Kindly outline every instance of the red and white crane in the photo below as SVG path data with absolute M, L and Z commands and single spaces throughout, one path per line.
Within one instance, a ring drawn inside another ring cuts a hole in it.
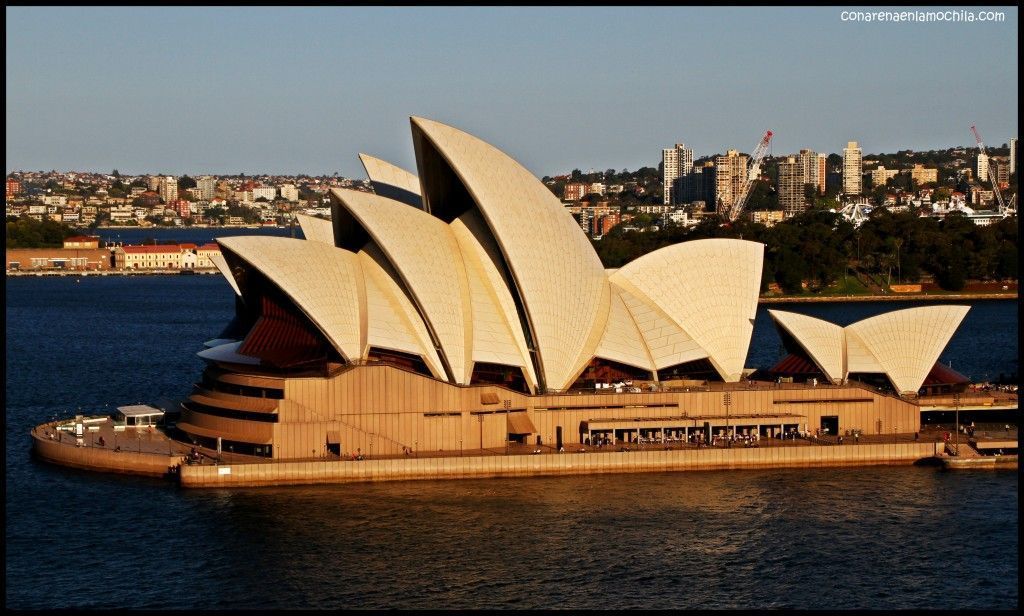
M 740 194 L 736 198 L 732 206 L 728 211 L 727 218 L 729 222 L 735 221 L 741 214 L 750 195 L 754 180 L 760 175 L 760 164 L 767 152 L 773 135 L 772 130 L 767 130 L 753 152 L 747 170 L 747 176 L 744 180 Z
M 983 154 L 988 162 L 988 174 L 991 185 L 998 204 L 998 211 L 1005 214 L 1007 209 L 998 185 L 998 177 L 995 177 L 991 170 L 991 161 L 988 156 L 987 152 L 982 139 L 975 126 L 971 125 L 971 130 L 976 140 L 979 149 L 979 153 Z

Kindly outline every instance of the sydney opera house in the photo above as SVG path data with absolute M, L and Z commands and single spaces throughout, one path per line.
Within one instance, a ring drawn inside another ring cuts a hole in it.
M 332 190 L 332 220 L 300 216 L 304 239 L 258 236 L 221 238 L 218 266 L 235 292 L 236 315 L 222 334 L 198 353 L 207 365 L 183 407 L 177 428 L 195 443 L 259 457 L 285 460 L 361 453 L 379 455 L 485 449 L 519 443 L 561 446 L 654 437 L 690 440 L 728 430 L 769 438 L 804 429 L 914 432 L 921 422 L 913 396 L 938 374 L 936 361 L 968 310 L 962 306 L 933 306 L 894 311 L 843 327 L 802 314 L 770 311 L 789 356 L 775 370 L 807 384 L 776 388 L 773 378 L 755 384 L 746 362 L 758 303 L 764 245 L 733 239 L 696 240 L 661 248 L 615 270 L 605 269 L 581 228 L 549 189 L 514 159 L 472 135 L 436 121 L 411 118 L 416 174 L 361 154 L 374 191 Z

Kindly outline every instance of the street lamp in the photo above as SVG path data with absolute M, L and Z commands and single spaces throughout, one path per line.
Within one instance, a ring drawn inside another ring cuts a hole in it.
M 726 411 L 726 438 L 727 446 L 731 447 L 730 433 L 729 416 L 729 411 L 731 403 L 731 392 L 725 392 L 723 396 L 723 400 Z

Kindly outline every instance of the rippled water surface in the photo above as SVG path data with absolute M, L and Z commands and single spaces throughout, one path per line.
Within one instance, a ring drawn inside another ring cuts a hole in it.
M 524 608 L 948 608 L 1009 609 L 1018 604 L 1018 485 L 1016 472 L 946 472 L 916 467 L 641 474 L 561 478 L 435 481 L 243 490 L 187 491 L 161 481 L 81 472 L 38 464 L 28 457 L 28 429 L 50 417 L 185 394 L 202 367 L 194 353 L 229 321 L 232 293 L 218 276 L 7 280 L 6 362 L 6 603 L 14 608 L 475 607 Z M 1017 303 L 978 301 L 941 359 L 975 378 L 1017 371 Z M 844 324 L 910 303 L 782 306 Z M 779 358 L 778 340 L 763 308 L 759 311 L 749 365 L 768 366 Z

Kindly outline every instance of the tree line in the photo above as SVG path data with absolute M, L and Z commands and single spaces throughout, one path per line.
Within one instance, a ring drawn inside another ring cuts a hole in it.
M 737 238 L 765 243 L 765 253 L 761 290 L 766 292 L 772 281 L 789 294 L 822 291 L 849 277 L 876 282 L 880 288 L 897 283 L 934 282 L 945 290 L 960 291 L 969 280 L 987 281 L 1016 279 L 1018 275 L 1018 232 L 1016 216 L 985 226 L 978 226 L 960 213 L 952 213 L 941 219 L 919 216 L 911 212 L 894 213 L 887 210 L 876 210 L 858 229 L 835 212 L 810 210 L 771 227 L 743 220 L 724 226 L 716 217 L 708 217 L 695 227 L 668 225 L 656 231 L 625 230 L 621 224 L 593 244 L 605 267 L 617 268 L 645 254 L 674 243 L 705 238 Z
M 39 248 L 62 247 L 64 239 L 77 233 L 67 225 L 48 219 L 38 221 L 26 215 L 20 217 L 8 216 L 6 227 L 6 248 Z

